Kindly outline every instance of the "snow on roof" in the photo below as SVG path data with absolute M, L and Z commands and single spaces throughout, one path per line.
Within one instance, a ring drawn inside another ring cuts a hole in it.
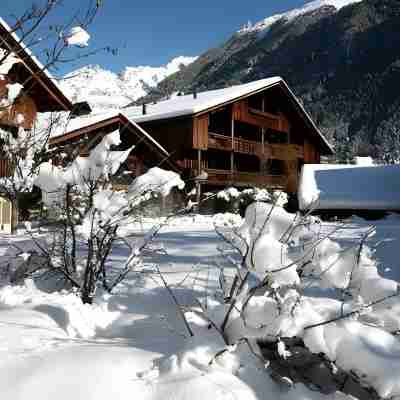
M 305 210 L 312 208 L 323 210 L 331 209 L 336 210 L 400 210 L 400 165 L 383 165 L 379 166 L 312 164 L 305 164 L 302 169 L 299 186 L 298 196 L 300 209 Z
M 284 80 L 279 77 L 273 77 L 244 84 L 221 89 L 207 91 L 197 93 L 197 98 L 194 98 L 193 94 L 182 96 L 178 96 L 168 100 L 146 105 L 146 115 L 142 114 L 142 106 L 127 107 L 121 111 L 126 117 L 137 122 L 144 122 L 195 114 L 217 106 L 221 104 L 229 102 L 241 97 L 279 83 Z
M 65 134 L 71 133 L 80 129 L 85 128 L 90 126 L 115 117 L 118 117 L 119 113 L 114 111 L 106 113 L 84 115 L 84 116 L 74 118 L 70 118 L 69 113 L 66 112 L 62 114 L 59 123 L 51 128 L 51 137 L 56 138 Z
M 171 99 L 152 104 L 146 104 L 146 114 L 143 114 L 143 106 L 137 106 L 125 108 L 118 111 L 112 111 L 108 113 L 101 113 L 93 115 L 84 116 L 68 120 L 64 124 L 53 130 L 53 138 L 82 129 L 114 117 L 122 116 L 134 124 L 144 134 L 165 153 L 168 154 L 165 149 L 141 128 L 137 124 L 144 122 L 172 118 L 200 113 L 223 104 L 228 103 L 240 98 L 278 84 L 284 85 L 291 97 L 299 108 L 326 147 L 327 147 L 332 154 L 333 150 L 330 144 L 320 132 L 311 118 L 297 98 L 281 77 L 273 77 L 227 88 L 208 91 L 197 93 L 196 99 L 193 94 L 182 96 L 178 96 Z
M 70 103 L 72 101 L 69 99 L 61 88 L 58 82 L 47 69 L 33 54 L 31 50 L 27 46 L 24 42 L 22 42 L 18 36 L 12 29 L 4 19 L 0 16 L 0 23 L 6 31 L 8 31 L 10 35 L 28 55 L 37 66 L 44 74 L 56 87 L 67 99 Z
M 152 104 L 146 104 L 146 114 L 143 114 L 142 106 L 127 107 L 121 110 L 121 113 L 125 115 L 128 119 L 133 120 L 138 123 L 195 114 L 205 111 L 209 109 L 235 100 L 242 97 L 278 84 L 284 85 L 294 101 L 320 138 L 331 154 L 334 153 L 333 148 L 322 134 L 295 95 L 281 77 L 272 77 L 222 89 L 212 90 L 198 93 L 195 99 L 193 94 L 182 96 L 177 96 L 171 99 Z
M 97 124 L 109 120 L 116 118 L 127 118 L 122 113 L 113 111 L 114 112 L 96 114 L 94 115 L 88 115 L 71 119 L 69 118 L 67 113 L 64 114 L 64 118 L 61 119 L 60 123 L 51 130 L 53 140 L 57 139 L 65 135 L 72 133 L 81 129 L 93 127 Z M 138 124 L 133 121 L 128 119 L 129 123 L 131 124 L 144 136 L 154 145 L 166 156 L 170 156 L 169 155 L 168 151 L 162 146 L 150 135 L 142 128 Z

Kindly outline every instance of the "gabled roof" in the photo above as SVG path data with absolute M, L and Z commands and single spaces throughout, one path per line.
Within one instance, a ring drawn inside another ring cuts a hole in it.
M 159 155 L 160 159 L 165 160 L 173 169 L 178 170 L 178 166 L 170 159 L 170 153 L 140 126 L 134 122 L 129 120 L 123 114 L 116 112 L 118 113 L 113 113 L 90 116 L 86 116 L 72 119 L 64 126 L 58 126 L 59 132 L 67 132 L 51 138 L 49 142 L 49 147 L 54 147 L 59 146 L 69 141 L 73 141 L 78 139 L 85 135 L 94 134 L 113 124 L 119 123 L 132 132 L 134 132 L 149 146 Z
M 38 99 L 43 101 L 38 104 L 39 111 L 68 111 L 72 109 L 72 103 L 65 95 L 55 79 L 48 71 L 42 63 L 35 57 L 27 46 L 20 40 L 18 36 L 4 20 L 0 16 L 0 46 L 15 53 L 23 62 L 24 66 L 31 76 L 32 75 L 38 84 L 33 89 L 36 93 Z
M 144 122 L 171 118 L 188 115 L 195 115 L 227 103 L 233 102 L 240 98 L 245 97 L 277 84 L 283 80 L 279 77 L 273 77 L 222 89 L 212 90 L 198 93 L 195 99 L 193 94 L 181 96 L 177 96 L 173 98 L 153 104 L 146 104 L 146 114 L 142 115 L 142 106 L 137 106 L 124 108 L 122 111 L 127 117 L 139 123 Z
M 334 152 L 332 147 L 316 126 L 302 105 L 283 79 L 280 77 L 272 77 L 226 88 L 196 93 L 196 99 L 193 94 L 182 96 L 177 96 L 171 99 L 152 104 L 146 104 L 146 114 L 143 114 L 143 110 L 142 106 L 127 107 L 120 111 L 129 119 L 139 123 L 201 114 L 220 106 L 232 103 L 278 85 L 283 89 L 292 102 L 297 111 L 316 136 L 326 154 L 333 154 Z

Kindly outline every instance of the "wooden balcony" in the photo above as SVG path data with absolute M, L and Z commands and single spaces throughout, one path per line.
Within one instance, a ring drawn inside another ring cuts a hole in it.
M 236 186 L 256 186 L 264 188 L 279 189 L 285 189 L 287 185 L 287 177 L 283 175 L 264 175 L 260 173 L 252 173 L 235 171 L 232 173 L 226 170 L 210 169 L 206 169 L 208 176 L 207 183 L 217 185 L 226 185 L 230 183 L 234 184 Z
M 233 143 L 233 150 L 238 153 L 255 155 L 262 159 L 268 159 L 291 160 L 304 157 L 304 151 L 302 146 L 293 144 L 263 144 L 259 142 L 242 139 L 238 138 L 234 138 Z M 232 151 L 232 139 L 228 136 L 209 132 L 208 139 L 208 148 L 227 151 Z
M 255 173 L 236 171 L 232 172 L 228 170 L 216 169 L 207 168 L 207 165 L 202 163 L 202 171 L 204 171 L 208 174 L 208 178 L 204 183 L 215 185 L 224 185 L 222 186 L 230 185 L 246 187 L 244 186 L 255 186 L 274 189 L 286 189 L 288 182 L 288 177 L 284 175 L 265 175 L 261 173 Z M 190 176 L 194 177 L 198 175 L 197 162 L 190 160 L 185 160 L 184 163 L 186 167 L 190 170 Z

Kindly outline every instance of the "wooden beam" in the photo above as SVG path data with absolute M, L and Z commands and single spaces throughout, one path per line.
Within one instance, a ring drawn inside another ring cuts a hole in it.
M 231 145 L 230 164 L 231 178 L 233 182 L 234 166 L 234 161 L 235 143 L 235 136 L 234 138 L 235 132 L 235 127 L 234 110 L 232 106 L 231 113 Z
M 209 119 L 208 114 L 199 117 L 193 118 L 193 148 L 198 149 L 207 150 L 208 142 L 208 131 Z
M 201 149 L 198 149 L 198 166 L 197 171 L 199 176 L 200 175 L 202 171 L 201 168 L 201 161 L 202 157 L 201 156 L 202 154 Z
M 196 205 L 197 212 L 199 211 L 201 198 L 201 184 L 199 180 L 197 180 L 196 183 L 196 197 L 197 207 Z M 201 149 L 198 149 L 198 166 L 197 170 L 198 176 L 202 173 L 201 167 L 202 151 Z
M 285 117 L 281 118 L 280 116 L 253 109 L 248 107 L 248 102 L 246 99 L 236 103 L 233 106 L 233 111 L 234 119 L 236 120 L 266 129 L 271 129 L 283 132 L 288 134 L 289 128 L 289 123 Z

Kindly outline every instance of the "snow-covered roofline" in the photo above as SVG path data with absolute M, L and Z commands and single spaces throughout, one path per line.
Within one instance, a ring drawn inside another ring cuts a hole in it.
M 207 91 L 197 93 L 196 98 L 192 94 L 188 95 L 180 96 L 153 104 L 146 104 L 146 114 L 143 114 L 142 106 L 135 106 L 122 109 L 121 112 L 129 119 L 138 123 L 153 121 L 200 114 L 219 106 L 231 103 L 277 85 L 281 85 L 295 104 L 298 110 L 303 116 L 306 121 L 315 132 L 323 144 L 328 154 L 334 154 L 333 148 L 319 130 L 307 112 L 284 80 L 280 77 L 272 77 L 226 88 Z
M 124 115 L 138 123 L 152 121 L 156 120 L 173 118 L 182 116 L 198 114 L 223 104 L 232 102 L 241 98 L 277 84 L 283 80 L 279 77 L 272 77 L 244 84 L 233 86 L 226 88 L 207 91 L 202 92 L 198 92 L 196 98 L 192 94 L 174 97 L 174 98 L 158 102 L 154 104 L 146 104 L 146 114 L 142 115 L 142 106 L 125 107 L 122 111 Z
M 3 28 L 10 36 L 14 40 L 16 45 L 29 57 L 35 66 L 43 75 L 43 76 L 47 81 L 53 92 L 59 92 L 56 93 L 57 97 L 65 110 L 71 110 L 72 106 L 72 102 L 64 93 L 56 79 L 55 79 L 43 64 L 34 56 L 32 52 L 29 48 L 18 36 L 8 24 L 1 16 L 0 19 L 0 24 Z M 50 90 L 47 86 L 46 90 Z M 7 41 L 3 39 L 4 43 Z
M 58 144 L 81 135 L 88 132 L 96 130 L 100 124 L 103 126 L 118 120 L 123 123 L 130 125 L 145 137 L 160 153 L 163 157 L 168 158 L 170 157 L 170 153 L 148 133 L 135 122 L 126 118 L 126 116 L 119 112 L 109 112 L 111 113 L 91 116 L 78 117 L 70 120 L 63 126 L 58 126 L 58 133 L 51 138 L 49 144 L 55 146 Z

